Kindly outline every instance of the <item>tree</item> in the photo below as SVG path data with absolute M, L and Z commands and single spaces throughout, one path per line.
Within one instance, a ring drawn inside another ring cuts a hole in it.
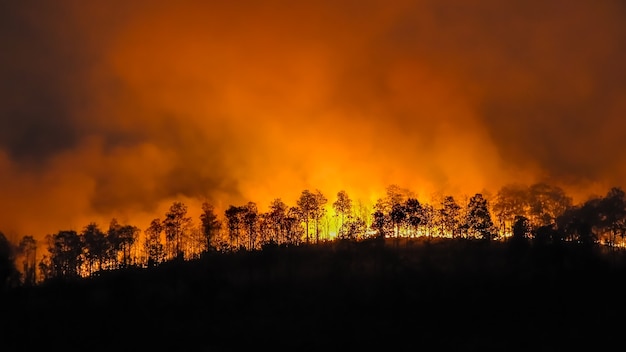
M 339 227 L 339 232 L 338 236 L 342 237 L 344 229 L 345 218 L 351 215 L 352 209 L 352 202 L 345 190 L 342 190 L 337 193 L 337 199 L 332 205 L 334 209 L 336 214 L 339 216 L 341 221 Z
M 490 214 L 487 201 L 481 193 L 476 193 L 470 200 L 468 204 L 468 218 L 467 216 L 468 229 L 476 235 L 484 239 L 491 240 L 493 236 L 493 225 Z
M 515 265 L 519 265 L 524 254 L 528 248 L 532 234 L 532 230 L 530 222 L 527 217 L 520 215 L 516 215 L 512 227 L 512 234 L 510 238 L 507 242 L 510 250 L 509 257 Z
M 608 232 L 610 236 L 610 243 L 612 247 L 615 243 L 618 235 L 623 239 L 626 232 L 626 194 L 620 187 L 612 187 L 607 193 L 605 197 L 601 199 L 597 206 L 597 210 L 599 219 L 599 226 L 602 232 Z
M 364 204 L 362 200 L 357 200 L 356 205 L 353 205 L 353 217 L 356 219 L 360 219 L 365 225 L 362 235 L 366 236 L 368 231 L 368 227 L 370 227 L 372 222 L 372 209 L 368 206 Z
M 119 228 L 117 237 L 120 241 L 122 252 L 122 262 L 125 267 L 129 266 L 134 264 L 136 256 L 131 253 L 131 251 L 139 236 L 140 230 L 138 227 L 131 225 L 124 225 Z
M 239 246 L 240 230 L 243 223 L 242 215 L 245 211 L 245 209 L 241 207 L 230 205 L 228 209 L 225 211 L 225 215 L 226 219 L 230 245 L 231 247 L 238 248 Z
M 383 213 L 381 214 L 388 218 L 383 222 L 379 219 L 379 225 L 384 223 L 386 225 L 391 227 L 383 231 L 386 233 L 393 232 L 396 238 L 398 238 L 400 234 L 400 228 L 406 219 L 406 213 L 404 207 L 406 201 L 413 196 L 411 192 L 406 189 L 402 188 L 395 184 L 392 184 L 386 188 L 386 197 L 377 199 L 372 216 L 377 212 Z M 379 218 L 382 215 L 378 213 Z
M 580 244 L 581 244 L 585 247 L 589 248 L 597 243 L 597 236 L 593 231 L 592 227 L 589 223 L 585 222 L 578 222 L 577 225 L 578 240 Z
M 33 236 L 24 236 L 20 241 L 18 247 L 19 253 L 22 258 L 23 272 L 23 281 L 24 285 L 29 286 L 35 285 L 37 279 L 36 276 L 36 271 L 37 265 L 36 261 L 37 253 L 37 242 Z
M 431 204 L 425 203 L 421 205 L 420 225 L 426 228 L 427 237 L 432 238 L 433 229 L 435 225 L 435 209 Z
M 546 225 L 555 224 L 556 218 L 568 208 L 572 206 L 572 200 L 561 188 L 543 183 L 537 183 L 530 186 L 528 191 L 529 219 L 535 227 Z
M 390 217 L 392 225 L 393 230 L 396 238 L 396 245 L 400 244 L 399 243 L 400 233 L 400 227 L 404 222 L 407 216 L 403 203 L 393 203 L 391 208 Z
M 164 228 L 163 224 L 159 218 L 154 218 L 151 222 L 147 229 L 145 231 L 146 235 L 145 244 L 145 248 L 148 266 L 151 267 L 156 265 L 160 263 L 165 259 L 165 255 L 162 242 L 161 241 L 161 234 Z
M 186 232 L 185 241 L 185 247 L 184 251 L 189 258 L 199 258 L 201 254 L 207 252 L 207 241 L 205 236 L 203 233 L 202 225 L 201 223 L 197 226 L 191 225 Z
M 82 250 L 82 242 L 76 231 L 70 230 L 62 230 L 55 234 L 45 236 L 48 241 L 49 263 L 46 268 L 49 277 L 66 278 L 73 278 L 77 277 L 81 274 L 80 270 Z
M 366 231 L 367 225 L 363 219 L 357 216 L 356 218 L 344 223 L 342 227 L 339 238 L 349 240 L 354 240 L 364 235 Z
M 418 199 L 411 197 L 406 200 L 404 207 L 406 214 L 407 219 L 407 223 L 409 227 L 409 237 L 416 237 L 418 228 L 422 221 L 422 208 L 421 204 Z
M 567 209 L 556 218 L 556 227 L 553 224 L 541 226 L 540 228 L 550 228 L 554 230 L 551 234 L 552 237 L 536 238 L 539 235 L 545 235 L 546 231 L 544 230 L 542 234 L 538 231 L 534 231 L 535 237 L 535 243 L 544 244 L 556 239 L 574 241 L 578 235 L 578 223 L 585 222 L 595 224 L 599 224 L 597 209 L 601 201 L 599 198 L 592 198 L 579 205 L 570 207 Z
M 2 232 L 0 232 L 0 290 L 7 289 L 17 284 L 19 280 L 19 273 L 16 268 L 14 260 L 15 258 L 15 249 Z
M 192 223 L 192 219 L 187 216 L 188 207 L 183 203 L 176 200 L 170 207 L 163 221 L 167 247 L 170 258 L 177 257 L 184 258 L 183 243 L 184 237 Z
M 116 218 L 113 218 L 110 223 L 107 233 L 107 239 L 111 245 L 110 250 L 110 255 L 117 267 L 120 265 L 120 255 L 121 257 L 121 264 L 123 267 L 127 267 L 131 264 L 133 257 L 131 254 L 131 249 L 141 231 L 137 227 L 130 225 L 121 225 Z
M 387 210 L 390 212 L 394 205 L 403 204 L 406 200 L 408 198 L 413 196 L 409 190 L 402 188 L 395 184 L 391 184 L 386 189 L 386 196 L 384 200 L 385 205 Z
M 300 225 L 300 222 L 303 217 L 302 213 L 300 208 L 295 206 L 291 206 L 287 211 L 285 218 L 285 222 L 286 232 L 287 237 L 286 240 L 288 244 L 296 245 L 300 244 L 301 240 L 303 236 L 303 229 Z
M 256 245 L 257 228 L 258 212 L 256 203 L 252 202 L 248 202 L 245 206 L 242 207 L 243 213 L 243 221 L 245 225 L 245 230 L 248 240 L 248 249 L 251 250 L 255 249 Z
M 315 213 L 317 209 L 317 202 L 315 194 L 308 190 L 304 190 L 297 201 L 297 205 L 300 210 L 300 214 L 305 224 L 305 233 L 306 243 L 309 244 L 310 243 L 309 230 L 309 222 L 311 218 L 315 217 Z
M 314 194 L 314 200 L 315 200 L 313 213 L 312 213 L 315 224 L 316 243 L 319 243 L 320 233 L 319 227 L 320 221 L 325 215 L 326 211 L 325 206 L 328 200 L 322 193 L 320 190 L 316 190 Z
M 445 232 L 449 233 L 452 238 L 456 238 L 460 222 L 460 211 L 461 207 L 458 205 L 453 196 L 446 196 L 443 201 L 442 207 L 440 211 L 442 226 Z
M 257 217 L 257 222 L 256 226 L 258 231 L 258 242 L 261 246 L 261 248 L 265 247 L 270 244 L 273 245 L 277 244 L 276 237 L 273 226 L 271 222 L 269 213 L 259 213 Z
M 518 214 L 515 218 L 512 229 L 512 239 L 519 242 L 523 240 L 527 240 L 531 236 L 532 232 L 532 228 L 531 227 L 530 222 L 527 217 Z
M 286 235 L 287 227 L 286 220 L 288 207 L 280 198 L 276 198 L 271 202 L 267 216 L 268 227 L 270 228 L 270 241 L 277 243 L 282 243 L 286 241 Z
M 552 242 L 560 241 L 566 239 L 576 241 L 590 246 L 596 243 L 598 239 L 596 232 L 600 232 L 607 231 L 606 214 L 603 214 L 602 207 L 603 209 L 605 199 L 599 198 L 591 198 L 580 205 L 567 208 L 564 212 L 559 215 L 556 220 L 557 230 L 554 234 L 560 236 L 552 240 Z
M 217 237 L 222 226 L 222 224 L 215 212 L 213 205 L 203 201 L 202 206 L 202 212 L 200 216 L 201 223 L 202 229 L 202 233 L 206 240 L 206 251 L 208 252 L 212 251 L 214 247 L 213 243 Z
M 97 224 L 92 222 L 87 225 L 82 231 L 81 236 L 83 243 L 83 253 L 87 265 L 87 269 L 90 276 L 94 271 L 102 270 L 102 265 L 108 253 L 110 244 L 104 232 L 99 228 Z
M 373 230 L 377 232 L 377 238 L 380 240 L 384 240 L 386 236 L 388 223 L 388 217 L 384 214 L 382 210 L 376 210 L 373 214 L 373 221 L 371 226 Z
M 505 235 L 510 232 L 516 216 L 528 216 L 529 200 L 529 192 L 527 187 L 516 184 L 510 184 L 502 187 L 497 194 L 493 206 L 493 210 L 499 225 L 498 227 L 501 235 Z

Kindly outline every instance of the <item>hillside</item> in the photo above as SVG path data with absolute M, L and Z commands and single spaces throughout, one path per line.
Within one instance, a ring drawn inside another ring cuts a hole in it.
M 560 349 L 585 344 L 610 344 L 621 328 L 614 322 L 626 313 L 621 294 L 621 283 L 625 270 L 623 254 L 571 244 L 536 248 L 478 241 L 421 241 L 406 243 L 388 242 L 384 248 L 374 243 L 340 243 L 286 248 L 272 247 L 262 251 L 209 255 L 195 261 L 165 263 L 153 269 L 128 268 L 73 282 L 49 282 L 37 287 L 14 289 L 2 299 L 2 351 L 56 347 L 62 350 L 130 350 L 137 349 L 223 351 L 265 347 L 280 350 L 353 350 L 368 347 L 401 347 L 406 350 L 428 349 L 477 350 L 486 348 L 511 351 Z

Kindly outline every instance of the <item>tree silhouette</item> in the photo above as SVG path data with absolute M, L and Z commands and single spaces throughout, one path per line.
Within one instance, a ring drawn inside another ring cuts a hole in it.
M 144 232 L 145 232 L 146 236 L 145 241 L 145 250 L 147 259 L 147 263 L 149 267 L 157 265 L 165 259 L 165 255 L 163 245 L 161 241 L 161 234 L 164 230 L 164 226 L 159 218 L 154 218 L 151 222 Z
M 566 209 L 572 206 L 572 199 L 559 187 L 543 183 L 537 183 L 530 186 L 528 192 L 529 215 L 531 222 L 536 226 L 540 226 L 554 224 L 558 215 L 562 214 Z
M 5 290 L 17 284 L 19 273 L 16 268 L 14 263 L 15 257 L 15 250 L 4 234 L 0 231 L 0 290 Z
M 286 222 L 288 206 L 278 197 L 271 202 L 267 216 L 268 227 L 270 228 L 270 241 L 277 243 L 283 243 L 287 241 L 287 234 L 288 226 Z
M 604 197 L 596 197 L 576 205 L 571 205 L 571 200 L 559 187 L 538 183 L 526 188 L 517 185 L 504 187 L 499 191 L 492 209 L 483 193 L 477 193 L 461 207 L 452 196 L 443 197 L 440 208 L 418 201 L 410 192 L 395 185 L 387 187 L 385 197 L 377 200 L 372 212 L 360 207 L 360 216 L 354 216 L 352 202 L 345 191 L 339 191 L 332 205 L 341 222 L 337 238 L 352 240 L 374 234 L 379 238 L 393 237 L 397 246 L 401 237 L 411 238 L 423 235 L 429 236 L 456 237 L 463 234 L 467 237 L 491 239 L 498 233 L 491 219 L 491 210 L 496 209 L 499 218 L 500 234 L 513 234 L 512 241 L 533 236 L 535 244 L 571 242 L 593 245 L 599 242 L 614 246 L 618 237 L 626 236 L 626 196 L 620 187 L 612 187 Z M 185 260 L 194 259 L 201 251 L 219 247 L 222 252 L 238 249 L 263 249 L 269 243 L 297 245 L 305 239 L 311 241 L 312 231 L 315 231 L 315 243 L 319 243 L 321 235 L 329 232 L 328 223 L 324 215 L 326 199 L 319 190 L 312 192 L 305 190 L 297 201 L 297 206 L 288 206 L 279 197 L 273 200 L 267 213 L 260 213 L 253 201 L 241 206 L 230 206 L 224 213 L 228 237 L 221 236 L 221 222 L 212 205 L 206 202 L 202 203 L 201 224 L 196 229 L 187 215 L 187 208 L 182 202 L 174 202 L 167 213 L 165 220 L 154 219 L 146 230 L 141 257 L 137 255 L 138 227 L 120 224 L 114 217 L 106 234 L 93 222 L 86 225 L 79 235 L 70 230 L 48 235 L 48 252 L 39 264 L 43 278 L 88 276 L 99 270 L 115 269 L 138 264 L 150 266 L 178 257 Z M 25 236 L 15 252 L 13 261 L 23 260 L 24 284 L 36 282 L 35 271 L 37 243 L 29 236 Z M 507 229 L 510 216 L 514 216 L 509 232 L 501 229 Z M 166 241 L 160 241 L 164 232 Z M 520 212 L 527 215 L 511 215 Z
M 315 205 L 312 213 L 315 224 L 315 229 L 316 243 L 319 243 L 320 235 L 320 222 L 322 218 L 326 215 L 326 210 L 325 206 L 328 200 L 319 189 L 314 192 Z
M 268 245 L 275 245 L 278 243 L 275 239 L 275 235 L 274 230 L 270 221 L 269 214 L 268 212 L 262 212 L 258 214 L 257 219 L 257 223 L 256 225 L 258 233 L 258 243 L 262 249 Z
M 256 239 L 258 231 L 257 227 L 258 223 L 257 221 L 259 216 L 257 206 L 255 202 L 249 202 L 242 208 L 243 212 L 243 223 L 244 221 L 246 235 L 248 239 L 248 249 L 251 250 L 255 249 L 256 245 Z
M 307 190 L 303 190 L 298 200 L 297 201 L 297 205 L 300 210 L 300 214 L 305 224 L 305 240 L 308 245 L 310 243 L 309 228 L 309 222 L 311 219 L 316 217 L 316 213 L 318 206 L 317 200 L 315 194 Z
M 287 243 L 294 245 L 299 245 L 304 234 L 303 233 L 304 229 L 300 226 L 300 222 L 303 217 L 302 213 L 300 208 L 295 206 L 290 206 L 286 214 L 285 221 L 287 237 Z
M 516 184 L 504 185 L 498 192 L 492 207 L 494 213 L 499 224 L 498 228 L 501 235 L 506 235 L 507 232 L 512 231 L 511 229 L 516 216 L 528 216 L 528 212 L 529 204 L 528 205 L 529 194 L 528 187 Z
M 396 204 L 403 204 L 408 197 L 413 197 L 410 191 L 399 186 L 395 184 L 390 184 L 386 189 L 386 196 L 384 201 L 389 210 Z
M 183 242 L 186 231 L 188 231 L 192 223 L 192 219 L 187 216 L 188 207 L 184 203 L 176 201 L 170 206 L 168 211 L 165 215 L 163 222 L 168 252 L 170 258 L 184 258 Z
M 404 208 L 407 198 L 411 197 L 411 193 L 406 189 L 402 188 L 395 184 L 391 184 L 386 189 L 386 195 L 383 199 L 378 199 L 375 205 L 375 211 L 380 211 L 388 217 L 387 222 L 391 228 L 386 232 L 393 232 L 394 237 L 399 240 L 401 228 L 404 224 L 407 217 L 406 212 Z
M 121 265 L 124 267 L 129 267 L 132 263 L 133 257 L 131 254 L 131 249 L 138 237 L 140 232 L 139 228 L 131 225 L 123 225 L 118 222 L 117 219 L 113 218 L 110 223 L 107 233 L 107 238 L 110 244 L 111 256 L 116 264 L 116 266 L 120 266 L 120 255 L 121 257 Z
M 218 217 L 212 204 L 210 204 L 207 202 L 202 202 L 202 212 L 200 216 L 201 223 L 202 229 L 202 233 L 206 241 L 206 251 L 212 251 L 214 248 L 214 242 L 218 235 L 220 230 L 221 230 L 222 224 Z
M 378 235 L 377 234 L 378 239 L 383 240 L 385 239 L 387 231 L 388 217 L 384 214 L 382 210 L 377 210 L 373 213 L 373 217 L 372 228 L 376 231 Z
M 344 224 L 342 234 L 340 238 L 341 239 L 355 240 L 361 236 L 366 232 L 367 225 L 363 219 L 358 217 L 349 221 Z
M 418 228 L 422 221 L 423 209 L 421 204 L 418 199 L 410 197 L 406 201 L 404 208 L 406 213 L 407 218 L 407 222 L 409 226 L 409 236 L 414 238 L 417 234 Z
M 394 233 L 396 240 L 396 245 L 400 244 L 399 243 L 401 229 L 400 228 L 402 224 L 403 224 L 407 217 L 405 209 L 404 204 L 400 203 L 393 203 L 391 207 L 390 217 Z
M 481 193 L 476 193 L 470 200 L 468 204 L 468 215 L 467 222 L 469 230 L 484 239 L 491 240 L 493 236 L 493 226 L 487 200 L 483 196 Z
M 517 215 L 515 218 L 512 230 L 512 238 L 515 240 L 521 240 L 526 239 L 530 237 L 532 233 L 532 229 L 529 220 L 525 216 Z
M 608 232 L 610 236 L 609 244 L 613 247 L 615 245 L 618 234 L 622 239 L 626 233 L 626 196 L 624 191 L 618 187 L 614 187 L 609 190 L 604 198 L 600 200 L 598 205 L 599 221 L 599 227 L 602 232 Z
M 337 193 L 337 197 L 336 201 L 332 205 L 334 209 L 336 214 L 339 216 L 341 221 L 339 227 L 339 231 L 338 236 L 343 237 L 345 229 L 344 228 L 345 218 L 350 216 L 352 209 L 352 202 L 345 190 L 342 190 Z
M 62 230 L 55 234 L 45 236 L 48 242 L 49 262 L 46 266 L 46 277 L 71 278 L 77 278 L 80 274 L 80 270 L 82 250 L 81 240 L 76 231 L 70 230 Z
M 425 228 L 425 231 L 428 237 L 431 238 L 433 237 L 433 229 L 435 225 L 435 210 L 432 205 L 427 203 L 423 203 L 421 208 L 420 225 Z
M 104 232 L 99 228 L 97 224 L 92 222 L 87 225 L 82 231 L 81 236 L 83 243 L 83 253 L 87 265 L 87 269 L 89 274 L 102 269 L 102 264 L 106 259 L 110 244 Z
M 231 247 L 238 248 L 239 246 L 240 232 L 243 225 L 243 220 L 242 215 L 246 212 L 245 208 L 232 205 L 231 204 L 225 212 L 226 219 L 230 245 Z
M 37 242 L 33 236 L 24 236 L 20 241 L 18 246 L 20 257 L 22 257 L 23 283 L 27 286 L 32 286 L 36 284 L 37 280 L 36 274 L 37 264 L 36 260 L 37 256 Z
M 458 233 L 460 222 L 460 211 L 461 207 L 458 205 L 453 196 L 446 196 L 443 201 L 443 204 L 440 212 L 442 220 L 442 226 L 445 232 L 449 233 L 452 238 L 456 237 Z
M 557 227 L 558 233 L 564 238 L 559 238 L 559 240 L 565 239 L 570 241 L 574 241 L 590 247 L 595 244 L 599 239 L 599 234 L 608 233 L 611 238 L 613 237 L 611 233 L 612 231 L 611 224 L 613 220 L 609 214 L 604 212 L 606 199 L 600 198 L 592 198 L 579 205 L 568 207 L 561 215 L 557 217 Z

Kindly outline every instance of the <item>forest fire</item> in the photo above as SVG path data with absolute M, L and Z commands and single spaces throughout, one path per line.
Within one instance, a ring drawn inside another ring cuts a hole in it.
M 275 246 L 320 245 L 329 242 L 359 242 L 382 238 L 389 243 L 407 243 L 421 239 L 472 239 L 507 242 L 520 240 L 541 243 L 575 242 L 603 245 L 613 248 L 623 248 L 626 231 L 626 195 L 622 189 L 613 187 L 606 195 L 577 204 L 559 187 L 543 184 L 534 184 L 529 186 L 509 185 L 502 188 L 490 199 L 479 192 L 464 200 L 458 200 L 453 196 L 446 196 L 435 202 L 420 201 L 413 193 L 396 185 L 387 187 L 385 196 L 378 199 L 372 207 L 355 204 L 347 192 L 341 191 L 330 201 L 321 191 L 304 190 L 294 204 L 288 204 L 276 197 L 266 210 L 260 210 L 256 202 L 248 202 L 242 205 L 230 205 L 223 213 L 208 201 L 202 204 L 202 213 L 196 217 L 191 216 L 187 204 L 175 201 L 163 216 L 152 219 L 148 227 L 142 228 L 112 219 L 107 229 L 94 222 L 85 225 L 81 231 L 63 230 L 47 235 L 44 243 L 26 235 L 16 245 L 14 261 L 19 264 L 22 282 L 31 285 L 54 277 L 91 276 L 94 272 L 132 267 L 152 267 L 176 259 L 195 260 L 208 253 L 235 253 L 239 251 L 256 251 Z
M 99 350 L 119 349 L 131 335 L 138 349 L 188 350 L 199 345 L 232 351 L 234 341 L 259 350 L 259 341 L 273 341 L 289 350 L 356 349 L 353 335 L 368 350 L 378 338 L 386 343 L 408 337 L 425 345 L 428 338 L 443 350 L 488 349 L 525 350 L 533 340 L 532 350 L 565 350 L 560 342 L 592 335 L 594 341 L 614 341 L 603 329 L 601 339 L 586 332 L 596 327 L 620 328 L 601 319 L 626 314 L 587 304 L 589 286 L 600 297 L 614 297 L 626 268 L 626 155 L 623 151 L 626 109 L 626 13 L 623 1 L 502 1 L 374 0 L 124 1 L 0 1 L 0 294 L 9 294 L 0 309 L 0 330 L 14 347 L 26 351 L 65 345 L 70 331 L 76 348 L 98 344 Z M 140 325 L 160 340 L 137 340 Z M 543 342 L 562 328 L 554 346 Z M 39 336 L 48 345 L 35 347 Z
M 577 1 L 557 11 L 549 4 L 520 5 L 484 1 L 468 9 L 426 0 L 358 4 L 321 1 L 292 3 L 253 1 L 245 6 L 223 2 L 182 1 L 168 4 L 143 1 L 90 4 L 73 1 L 50 2 L 40 8 L 13 2 L 2 5 L 2 39 L 8 46 L 0 69 L 2 96 L 0 115 L 0 227 L 12 240 L 28 234 L 40 240 L 59 229 L 79 229 L 92 221 L 104 226 L 113 218 L 144 228 L 175 201 L 184 201 L 197 216 L 205 198 L 222 211 L 230 205 L 254 201 L 262 209 L 276 197 L 294 203 L 303 189 L 320 189 L 328 197 L 344 188 L 354 200 L 371 207 L 391 183 L 410 188 L 422 202 L 437 194 L 469 197 L 475 193 L 494 194 L 506 184 L 546 182 L 563 188 L 578 201 L 623 184 L 626 174 L 619 149 L 624 111 L 623 22 L 619 3 L 593 4 Z

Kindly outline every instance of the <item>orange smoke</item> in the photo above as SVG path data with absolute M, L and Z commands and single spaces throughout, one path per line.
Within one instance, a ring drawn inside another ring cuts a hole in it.
M 623 64 L 624 12 L 621 3 L 564 2 L 561 6 L 485 0 L 469 5 L 422 1 L 371 1 L 310 1 L 201 2 L 115 1 L 99 4 L 71 1 L 54 2 L 44 14 L 26 4 L 6 5 L 7 27 L 1 38 L 9 38 L 14 54 L 2 59 L 5 95 L 0 150 L 1 181 L 0 229 L 6 233 L 40 236 L 66 228 L 80 229 L 93 220 L 105 226 L 113 216 L 142 228 L 164 213 L 174 200 L 184 200 L 194 212 L 205 198 L 222 208 L 254 200 L 262 211 L 275 197 L 293 205 L 303 189 L 320 189 L 332 203 L 339 189 L 368 204 L 383 195 L 388 184 L 399 184 L 426 200 L 435 193 L 459 195 L 496 191 L 505 183 L 545 181 L 562 186 L 579 197 L 623 183 L 625 174 L 621 146 L 626 93 Z M 35 128 L 45 121 L 51 127 L 42 132 Z

